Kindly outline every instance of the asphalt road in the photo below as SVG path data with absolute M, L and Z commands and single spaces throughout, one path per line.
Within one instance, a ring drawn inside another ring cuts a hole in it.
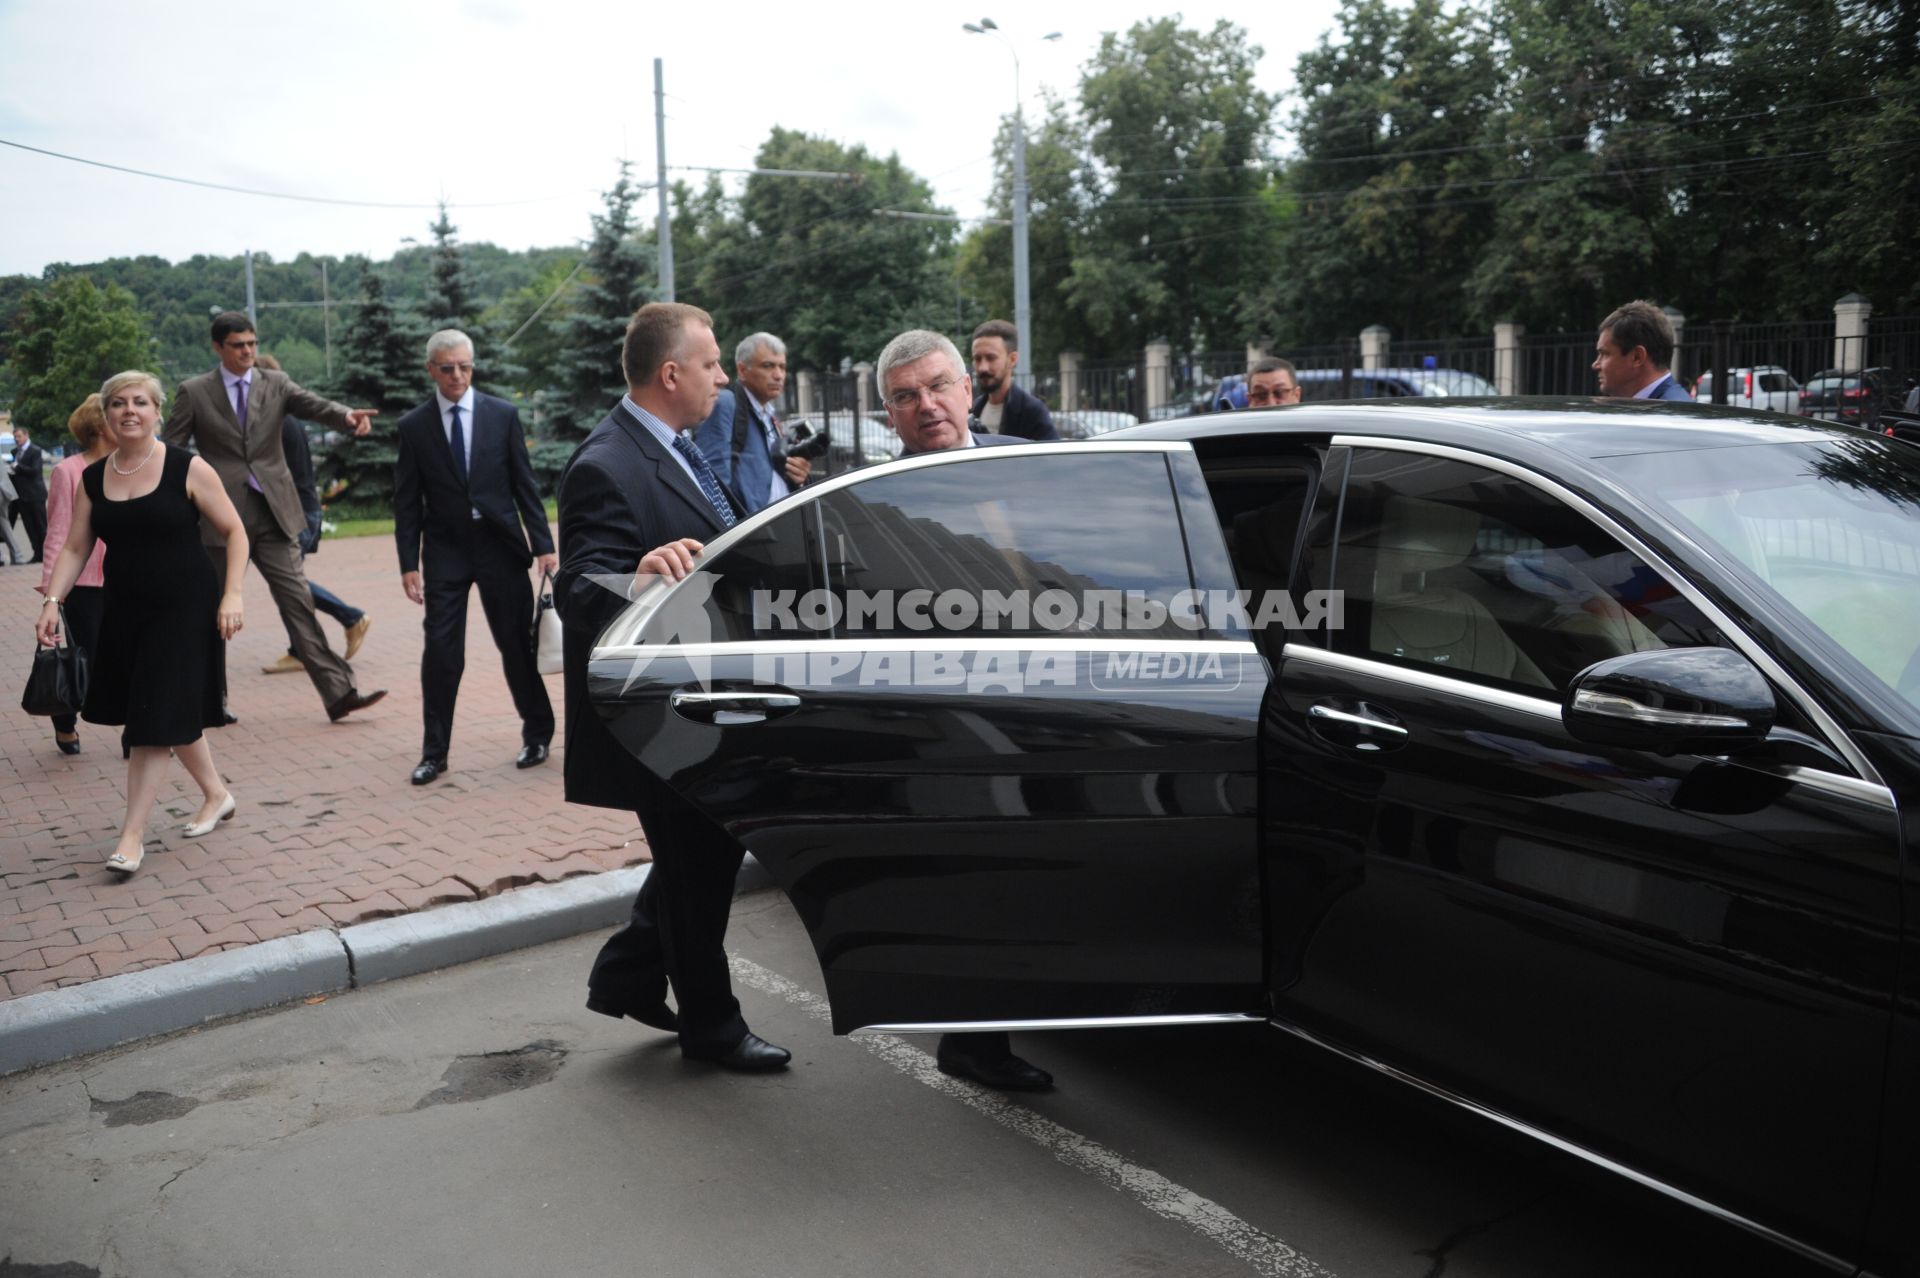
M 730 941 L 749 1023 L 796 1054 L 786 1074 L 746 1078 L 683 1062 L 667 1037 L 583 1011 L 583 981 L 597 935 L 251 1017 L 0 1081 L 0 1274 L 12 1278 L 417 1275 L 817 1276 L 874 1275 L 1474 1276 L 1785 1275 L 1804 1272 L 1761 1242 L 1265 1028 L 1027 1035 L 1015 1045 L 1061 1080 L 1055 1094 L 1012 1101 L 947 1079 L 932 1068 L 930 1039 L 831 1037 L 816 964 L 798 920 L 777 892 L 740 898 Z

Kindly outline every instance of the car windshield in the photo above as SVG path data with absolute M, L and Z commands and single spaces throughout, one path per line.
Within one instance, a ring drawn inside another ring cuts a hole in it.
M 1915 710 L 1920 712 L 1920 451 L 1902 443 L 1870 438 L 1844 438 L 1814 442 L 1700 450 L 1681 458 L 1670 452 L 1611 458 L 1607 463 L 1633 487 L 1749 572 Z
M 1475 374 L 1458 370 L 1420 370 L 1412 375 L 1421 395 L 1430 397 L 1453 396 L 1494 396 L 1500 394 L 1496 386 Z

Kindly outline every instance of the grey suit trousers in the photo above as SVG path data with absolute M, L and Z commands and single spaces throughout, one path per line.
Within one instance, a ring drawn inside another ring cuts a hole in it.
M 331 707 L 356 690 L 353 673 L 343 658 L 330 649 L 318 622 L 312 593 L 305 577 L 299 547 L 284 534 L 264 498 L 249 488 L 239 512 L 250 544 L 250 560 L 266 580 L 296 656 L 300 659 L 326 707 Z M 226 562 L 224 546 L 206 547 L 224 586 Z

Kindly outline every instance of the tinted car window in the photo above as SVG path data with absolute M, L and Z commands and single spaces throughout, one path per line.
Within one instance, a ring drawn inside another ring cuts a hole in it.
M 1583 515 L 1527 483 L 1470 463 L 1384 450 L 1355 449 L 1338 538 L 1334 583 L 1345 592 L 1344 628 L 1332 636 L 1338 650 L 1542 694 L 1556 693 L 1578 672 L 1596 661 L 1634 651 L 1721 643 L 1720 636 L 1670 584 Z
M 1003 637 L 1077 635 L 1166 639 L 1198 637 L 1173 623 L 1135 629 L 1106 608 L 1082 606 L 1089 592 L 1135 591 L 1164 606 L 1192 585 L 1167 462 L 1157 453 L 1029 457 L 1010 447 L 992 457 L 877 476 L 821 499 L 828 588 L 847 607 L 850 591 L 899 599 L 911 591 L 999 598 L 1019 594 L 1033 601 L 1046 591 L 1064 592 L 1074 602 L 1070 623 L 1057 624 L 1065 614 L 1030 608 L 1025 619 L 1002 611 L 968 620 L 963 611 L 941 615 L 938 632 Z M 847 637 L 914 637 L 929 628 L 906 623 L 902 608 L 877 616 L 868 608 L 859 624 L 842 630 Z
M 820 583 L 811 549 L 815 516 L 811 507 L 796 502 L 790 510 L 751 532 L 701 567 L 701 577 L 675 595 L 673 604 L 650 615 L 639 636 L 643 643 L 736 642 L 759 639 L 799 639 L 823 633 L 806 625 L 807 613 L 786 606 L 777 616 L 767 602 L 795 600 Z M 797 630 L 788 617 L 802 620 Z

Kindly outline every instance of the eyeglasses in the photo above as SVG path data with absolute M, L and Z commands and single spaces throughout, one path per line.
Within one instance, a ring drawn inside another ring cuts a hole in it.
M 457 372 L 463 374 L 471 374 L 474 369 L 474 364 L 469 362 L 461 363 L 440 363 L 433 366 L 436 371 L 445 376 L 452 376 Z
M 257 338 L 250 337 L 248 338 L 228 338 L 223 341 L 223 345 L 230 349 L 238 350 L 257 347 L 258 343 Z
M 923 387 L 897 390 L 887 395 L 884 401 L 890 409 L 903 410 L 916 406 L 923 394 L 938 398 L 957 385 L 959 379 L 949 376 L 943 376 Z

